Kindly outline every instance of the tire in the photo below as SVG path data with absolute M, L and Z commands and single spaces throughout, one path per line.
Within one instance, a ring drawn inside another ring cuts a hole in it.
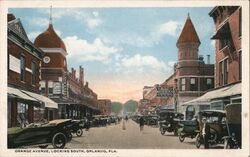
M 225 139 L 224 142 L 224 149 L 230 149 L 231 147 L 230 146 L 229 139 Z
M 200 148 L 201 144 L 201 138 L 200 134 L 197 134 L 196 139 L 196 140 L 195 144 L 198 149 Z
M 67 140 L 66 136 L 62 133 L 60 132 L 58 133 L 57 133 L 53 136 L 52 140 L 52 144 L 54 149 L 63 149 L 65 147 Z
M 180 133 L 179 136 L 179 140 L 181 143 L 184 142 L 185 138 L 185 136 Z
M 78 129 L 76 132 L 76 135 L 79 137 L 81 137 L 83 133 L 82 129 Z
M 160 128 L 161 135 L 164 135 L 166 131 L 162 128 Z
M 216 130 L 212 128 L 211 127 L 210 132 L 209 143 L 217 143 L 218 138 L 218 134 Z
M 38 147 L 42 149 L 44 149 L 48 147 L 48 145 L 39 145 Z

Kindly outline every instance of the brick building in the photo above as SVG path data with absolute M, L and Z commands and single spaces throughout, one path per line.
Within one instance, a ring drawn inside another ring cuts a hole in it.
M 211 39 L 216 41 L 215 44 L 215 89 L 211 90 L 201 97 L 186 103 L 190 105 L 203 104 L 204 108 L 209 109 L 224 109 L 225 105 L 232 103 L 241 103 L 241 82 L 242 70 L 242 66 L 241 35 L 241 22 L 242 24 L 241 15 L 241 7 L 237 6 L 218 6 L 213 8 L 209 14 L 213 18 L 216 30 L 214 34 Z
M 107 115 L 111 115 L 112 110 L 111 109 L 111 100 L 109 99 L 99 99 L 98 102 L 98 107 L 101 111 L 101 114 Z
M 214 88 L 214 65 L 210 63 L 210 55 L 207 56 L 207 63 L 205 63 L 203 56 L 199 55 L 199 49 L 200 41 L 194 26 L 189 15 L 188 15 L 181 33 L 177 41 L 176 45 L 178 49 L 178 61 L 174 67 L 174 73 L 161 84 L 155 86 L 144 94 L 144 99 L 150 100 L 150 106 L 156 107 L 161 106 L 165 108 L 172 109 L 176 111 L 181 112 L 185 114 L 187 110 L 193 110 L 193 115 L 195 108 L 189 106 L 183 105 L 186 102 L 196 98 L 204 94 L 208 90 Z
M 8 127 L 13 127 L 19 125 L 23 122 L 31 123 L 39 120 L 43 115 L 36 114 L 39 110 L 44 110 L 44 108 L 48 108 L 52 109 L 54 108 L 58 108 L 57 104 L 53 101 L 46 97 L 39 95 L 39 82 L 41 78 L 41 63 L 44 53 L 39 49 L 29 40 L 20 20 L 15 18 L 14 14 L 8 14 Z
M 73 67 L 69 73 L 67 66 L 67 60 L 66 58 L 68 54 L 64 43 L 61 39 L 56 33 L 50 20 L 47 30 L 42 33 L 38 35 L 34 42 L 34 44 L 42 50 L 44 54 L 41 71 L 42 77 L 41 75 L 42 81 L 40 81 L 41 86 L 40 87 L 41 93 L 49 97 L 58 103 L 58 111 L 50 109 L 46 109 L 46 115 L 49 120 L 57 118 L 68 118 L 79 119 L 87 116 L 91 116 L 93 113 L 98 112 L 97 105 L 97 95 L 88 87 L 88 83 L 84 84 L 84 70 L 80 65 L 79 70 L 79 78 L 76 77 L 76 71 Z

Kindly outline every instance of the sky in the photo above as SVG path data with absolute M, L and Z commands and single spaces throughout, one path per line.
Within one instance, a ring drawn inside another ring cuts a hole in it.
M 210 7 L 203 7 L 199 8 L 195 7 L 181 8 L 176 7 L 150 8 L 58 8 L 54 7 L 52 10 L 52 22 L 55 30 L 64 42 L 68 53 L 67 62 L 69 71 L 73 67 L 78 71 L 80 64 L 84 69 L 85 81 L 89 81 L 89 87 L 98 94 L 98 98 L 106 98 L 114 101 L 125 102 L 131 99 L 138 100 L 142 98 L 142 91 L 144 86 L 150 86 L 163 83 L 173 72 L 173 65 L 177 62 L 178 52 L 176 45 L 178 38 L 189 13 L 201 42 L 199 49 L 199 54 L 204 56 L 206 61 L 206 54 L 211 54 L 211 63 L 214 63 L 214 42 L 210 39 L 214 32 L 215 28 L 212 18 L 207 14 L 213 9 Z M 13 13 L 16 17 L 20 19 L 29 38 L 33 42 L 36 37 L 47 29 L 49 24 L 50 8 L 10 8 L 8 13 Z

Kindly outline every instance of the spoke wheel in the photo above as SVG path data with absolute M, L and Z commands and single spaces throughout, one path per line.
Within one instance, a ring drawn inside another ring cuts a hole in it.
M 59 132 L 60 133 L 57 133 L 53 136 L 52 143 L 54 149 L 63 149 L 65 147 L 67 139 L 66 141 L 66 139 L 65 135 L 63 133 Z
M 184 134 L 183 136 L 182 133 L 180 133 L 179 136 L 179 140 L 180 142 L 184 142 L 185 138 Z
M 78 129 L 76 132 L 76 134 L 78 137 L 82 136 L 83 132 L 82 129 Z
M 196 142 L 195 143 L 197 148 L 199 149 L 201 145 L 201 138 L 200 134 L 197 134 L 196 138 Z

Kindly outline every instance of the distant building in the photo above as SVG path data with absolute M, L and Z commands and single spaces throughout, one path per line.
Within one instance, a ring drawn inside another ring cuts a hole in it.
M 108 115 L 110 115 L 112 111 L 111 104 L 111 100 L 109 99 L 99 99 L 98 102 L 98 107 L 101 111 L 101 114 Z
M 233 103 L 241 104 L 241 97 L 242 89 L 241 91 L 242 68 L 242 60 L 241 37 L 242 35 L 241 30 L 242 24 L 241 7 L 237 6 L 217 6 L 212 9 L 209 14 L 213 18 L 216 30 L 213 36 L 212 35 L 212 40 L 215 40 L 215 89 L 211 90 L 204 95 L 198 98 L 193 100 L 186 103 L 186 105 L 192 105 L 203 104 L 203 109 L 210 109 L 223 110 L 226 105 Z
M 41 64 L 44 53 L 38 48 L 29 40 L 21 22 L 20 19 L 16 19 L 13 14 L 8 14 L 8 127 L 14 127 L 20 125 L 20 123 L 26 122 L 31 123 L 36 122 L 42 119 L 44 115 L 43 114 L 39 115 L 37 111 L 44 111 L 44 108 L 57 109 L 58 105 L 53 101 L 46 97 L 39 94 L 39 82 L 41 79 Z

